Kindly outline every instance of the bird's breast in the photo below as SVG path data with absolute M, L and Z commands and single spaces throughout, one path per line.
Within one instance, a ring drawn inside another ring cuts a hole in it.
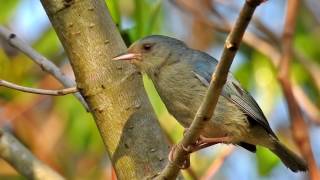
M 156 88 L 160 96 L 170 113 L 176 118 L 179 123 L 185 127 L 189 127 L 204 97 L 207 90 L 206 86 L 202 84 L 200 80 L 192 73 L 192 70 L 187 67 L 181 68 L 167 68 L 161 71 L 157 78 L 153 80 Z M 220 95 L 212 120 L 205 128 L 202 134 L 208 137 L 219 137 L 227 135 L 236 137 L 240 137 L 248 132 L 249 123 L 246 117 L 240 109 L 234 104 L 229 101 Z
M 155 86 L 162 100 L 166 106 L 168 110 L 184 127 L 188 127 L 191 123 L 195 113 L 201 102 L 206 91 L 206 87 L 202 86 L 197 79 L 195 79 L 189 67 L 181 65 L 174 66 L 163 68 L 154 81 Z

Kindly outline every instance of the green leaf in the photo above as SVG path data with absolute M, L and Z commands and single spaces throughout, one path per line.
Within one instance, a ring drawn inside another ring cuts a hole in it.
M 175 143 L 179 140 L 180 140 L 183 133 L 183 129 L 184 129 L 176 120 L 172 115 L 170 115 L 155 88 L 152 82 L 147 75 L 143 75 L 143 79 L 145 88 L 147 92 L 149 99 L 158 118 L 161 126 L 167 133 L 169 138 Z
M 145 13 L 147 9 L 149 9 L 148 5 L 147 4 L 144 0 L 135 0 L 135 6 L 134 17 L 136 25 L 135 32 L 135 37 L 138 38 L 142 37 L 143 36 L 144 22 Z
M 267 148 L 259 147 L 259 146 L 257 147 L 256 158 L 258 166 L 259 174 L 263 176 L 266 176 L 270 174 L 270 173 L 276 165 L 280 163 L 280 159 L 269 150 Z
M 162 2 L 162 0 L 158 0 L 153 7 L 150 14 L 147 25 L 146 30 L 144 34 L 144 35 L 148 35 L 152 34 L 156 27 L 158 20 L 157 22 L 160 13 Z
M 160 97 L 155 88 L 151 80 L 145 75 L 144 74 L 143 79 L 145 88 L 147 92 L 148 96 L 155 111 L 157 116 L 159 117 L 163 113 L 166 111 L 166 108 Z
M 57 98 L 55 107 L 57 111 L 64 114 L 67 119 L 66 124 L 67 124 L 65 137 L 68 141 L 68 143 L 74 150 L 79 151 L 86 151 L 89 149 L 93 150 L 93 149 L 97 150 L 102 149 L 101 140 L 97 129 L 94 121 L 90 113 L 87 113 L 79 102 L 72 96 L 66 96 Z
M 120 25 L 121 23 L 121 19 L 120 15 L 119 8 L 118 0 L 105 0 L 106 3 L 110 13 L 115 24 Z
M 318 48 L 320 39 L 319 34 L 318 32 L 307 32 L 309 33 L 301 34 L 297 34 L 295 37 L 294 41 L 295 47 L 296 47 L 306 54 L 312 58 L 313 58 L 319 62 L 320 53 Z
M 248 61 L 243 62 L 245 63 L 240 64 L 236 70 L 235 72 L 234 70 L 234 75 L 240 82 L 243 87 L 247 90 L 251 87 L 249 86 L 253 84 L 249 84 L 252 82 L 252 78 L 251 74 L 253 74 L 252 67 L 251 63 Z
M 132 41 L 136 41 L 136 40 L 148 35 L 149 35 L 156 31 L 156 29 L 161 21 L 159 21 L 160 14 L 162 5 L 162 0 L 157 0 L 156 2 L 152 1 L 142 0 L 136 0 L 134 1 L 135 3 L 134 18 L 133 18 L 135 25 L 130 31 L 129 33 Z

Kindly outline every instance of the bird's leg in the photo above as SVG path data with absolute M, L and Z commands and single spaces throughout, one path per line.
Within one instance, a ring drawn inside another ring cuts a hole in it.
M 185 159 L 183 163 L 181 164 L 183 165 L 179 165 L 179 168 L 182 169 L 186 169 L 190 167 L 190 155 L 188 152 L 188 155 L 183 159 Z M 171 162 L 173 162 L 175 150 L 178 145 L 174 145 L 171 149 L 168 156 L 168 160 Z
M 186 151 L 188 154 L 185 158 L 185 159 L 182 165 L 179 165 L 179 168 L 182 169 L 186 169 L 190 167 L 190 154 L 191 152 L 185 150 L 184 146 L 181 144 L 177 144 L 179 145 L 174 145 L 171 149 L 168 156 L 168 160 L 172 163 L 174 158 L 174 154 L 177 147 L 178 146 L 180 145 L 182 149 Z M 183 135 L 185 135 L 186 131 L 187 133 L 188 128 L 185 128 L 183 132 Z
M 200 135 L 199 139 L 192 145 L 187 146 L 189 147 L 184 147 L 183 145 L 184 150 L 191 153 L 205 148 L 219 143 L 229 143 L 231 140 L 231 138 L 227 136 L 216 138 L 208 138 L 201 135 Z
M 201 135 L 200 136 L 200 137 L 198 141 L 201 143 L 211 143 L 215 144 L 220 143 L 227 143 L 231 142 L 231 138 L 229 136 L 225 136 L 216 138 L 208 138 Z
M 183 150 L 187 152 L 188 154 L 185 158 L 185 159 L 182 165 L 178 167 L 181 169 L 185 169 L 189 167 L 190 165 L 190 153 L 192 153 L 194 152 L 205 148 L 219 143 L 227 143 L 231 142 L 231 138 L 227 136 L 215 138 L 208 138 L 201 135 L 200 135 L 199 139 L 193 144 L 190 145 L 186 147 L 181 144 L 179 144 Z M 173 162 L 175 150 L 178 145 L 174 145 L 169 153 L 168 158 L 170 162 Z M 187 133 L 188 128 L 186 128 L 183 133 L 185 135 L 186 131 Z

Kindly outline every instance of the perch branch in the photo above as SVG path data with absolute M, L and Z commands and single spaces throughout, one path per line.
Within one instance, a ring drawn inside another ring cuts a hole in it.
M 16 48 L 22 52 L 29 57 L 33 61 L 37 64 L 45 71 L 49 73 L 53 76 L 59 81 L 66 87 L 72 87 L 76 86 L 76 83 L 61 72 L 59 68 L 53 63 L 49 60 L 43 56 L 41 55 L 31 47 L 24 42 L 24 41 L 19 38 L 13 33 L 9 31 L 9 30 L 2 26 L 0 26 L 0 37 L 1 37 L 7 40 L 10 45 Z M 74 94 L 78 100 L 82 103 L 86 110 L 89 111 L 88 105 L 87 104 L 79 92 L 78 92 Z
M 301 108 L 303 109 L 306 114 L 312 121 L 312 122 L 318 124 L 316 125 L 320 125 L 320 111 L 316 105 L 311 101 L 305 93 L 302 88 L 296 85 L 293 88 L 293 92 L 296 99 L 299 103 L 300 104 L 302 104 Z
M 29 93 L 38 94 L 46 95 L 59 96 L 66 95 L 71 93 L 75 93 L 78 92 L 77 88 L 75 87 L 66 88 L 57 90 L 52 90 L 42 89 L 26 87 L 15 84 L 4 80 L 0 80 L 0 86 L 3 86 L 12 89 Z
M 310 76 L 311 76 L 312 80 L 318 91 L 319 93 L 320 91 L 320 70 L 319 66 L 315 61 L 308 58 L 305 54 L 300 51 L 296 49 L 294 49 L 293 55 L 307 71 Z
M 39 160 L 28 150 L 14 137 L 10 133 L 3 131 L 5 130 L 0 129 L 0 157 L 2 158 L 10 164 L 20 173 L 29 179 L 44 180 L 60 180 L 64 179 L 63 177 Z

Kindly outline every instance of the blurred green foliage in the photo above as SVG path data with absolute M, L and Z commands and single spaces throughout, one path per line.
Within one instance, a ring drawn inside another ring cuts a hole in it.
M 109 12 L 112 17 L 115 24 L 119 26 L 121 23 L 121 16 L 119 10 L 119 5 L 118 0 L 105 0 L 106 3 L 109 10 Z
M 90 151 L 102 153 L 104 150 L 101 138 L 92 117 L 90 113 L 87 113 L 81 104 L 72 96 L 68 95 L 68 96 L 56 98 L 55 107 L 56 111 L 66 118 L 67 121 L 65 123 L 67 124 L 64 137 L 66 137 L 69 143 L 68 145 L 74 149 L 74 151 L 79 151 L 83 152 Z
M 265 148 L 261 147 L 259 147 L 257 148 L 256 157 L 258 158 L 256 158 L 258 166 L 258 170 L 260 174 L 260 175 L 265 176 L 269 175 L 271 171 L 272 171 L 274 167 L 280 163 L 280 159 L 276 156 L 269 150 Z
M 43 55 L 47 57 L 54 57 L 60 50 L 61 52 L 61 44 L 58 38 L 56 33 L 53 29 L 52 27 L 48 27 L 39 37 L 33 44 L 33 48 Z
M 0 115 L 0 125 L 9 125 L 18 137 L 23 138 L 29 147 L 45 147 L 48 142 L 44 141 L 35 142 L 35 136 L 48 122 L 49 117 L 53 116 L 59 125 L 51 127 L 57 129 L 42 132 L 53 137 L 59 132 L 57 140 L 52 147 L 54 151 L 44 149 L 36 149 L 35 153 L 45 161 L 62 173 L 69 179 L 107 179 L 111 177 L 110 161 L 106 160 L 105 149 L 93 119 L 90 114 L 86 112 L 79 102 L 71 95 L 56 98 L 48 97 L 42 98 L 38 96 L 0 88 L 0 102 L 5 112 Z M 106 0 L 110 13 L 127 45 L 147 35 L 165 32 L 167 27 L 165 16 L 167 10 L 163 0 Z M 247 46 L 243 45 L 240 50 L 243 60 L 235 69 L 234 73 L 245 89 L 253 93 L 268 118 L 273 113 L 282 94 L 277 81 L 277 69 L 272 65 L 267 57 Z M 60 84 L 50 76 L 45 73 L 26 56 L 4 44 L 0 51 L 0 78 L 26 86 L 53 89 L 61 88 Z M 295 47 L 306 54 L 319 65 L 320 53 L 318 45 L 320 41 L 320 27 L 314 28 L 314 21 L 304 8 L 300 14 L 294 41 Z M 184 130 L 167 111 L 148 76 L 143 76 L 144 84 L 153 107 L 165 132 L 168 134 L 168 138 L 174 143 L 181 139 Z M 64 64 L 69 67 L 60 42 L 51 26 L 46 26 L 44 30 L 37 34 L 37 38 L 30 44 L 39 52 L 54 61 L 57 65 Z M 314 103 L 320 105 L 319 92 L 310 76 L 297 60 L 292 65 L 292 78 L 294 82 L 302 87 Z M 278 167 L 279 159 L 268 150 L 263 148 L 258 148 L 256 159 L 260 176 L 268 177 L 274 169 Z M 0 25 L 10 26 L 14 30 L 14 26 L 20 22 L 11 23 L 12 18 L 19 13 L 17 9 L 25 1 L 13 0 L 0 0 Z M 216 153 L 196 153 L 191 159 L 193 168 L 200 177 L 205 172 L 215 158 Z M 185 24 L 185 27 L 180 27 L 184 32 L 189 33 L 184 41 L 190 43 L 190 37 L 200 34 L 191 34 L 192 25 L 191 21 L 197 18 L 181 18 L 181 24 Z M 20 178 L 6 163 L 0 161 L 0 180 L 7 176 Z M 224 41 L 217 40 L 211 43 L 213 47 L 221 46 Z M 221 171 L 220 177 L 228 177 L 222 173 L 231 171 Z M 6 41 L 0 41 L 2 45 Z M 243 164 L 249 167 L 251 165 Z
M 1 25 L 3 23 L 7 23 L 15 12 L 16 9 L 19 4 L 20 1 L 18 0 L 9 0 L 11 1 L 5 0 L 0 0 L 0 21 Z

